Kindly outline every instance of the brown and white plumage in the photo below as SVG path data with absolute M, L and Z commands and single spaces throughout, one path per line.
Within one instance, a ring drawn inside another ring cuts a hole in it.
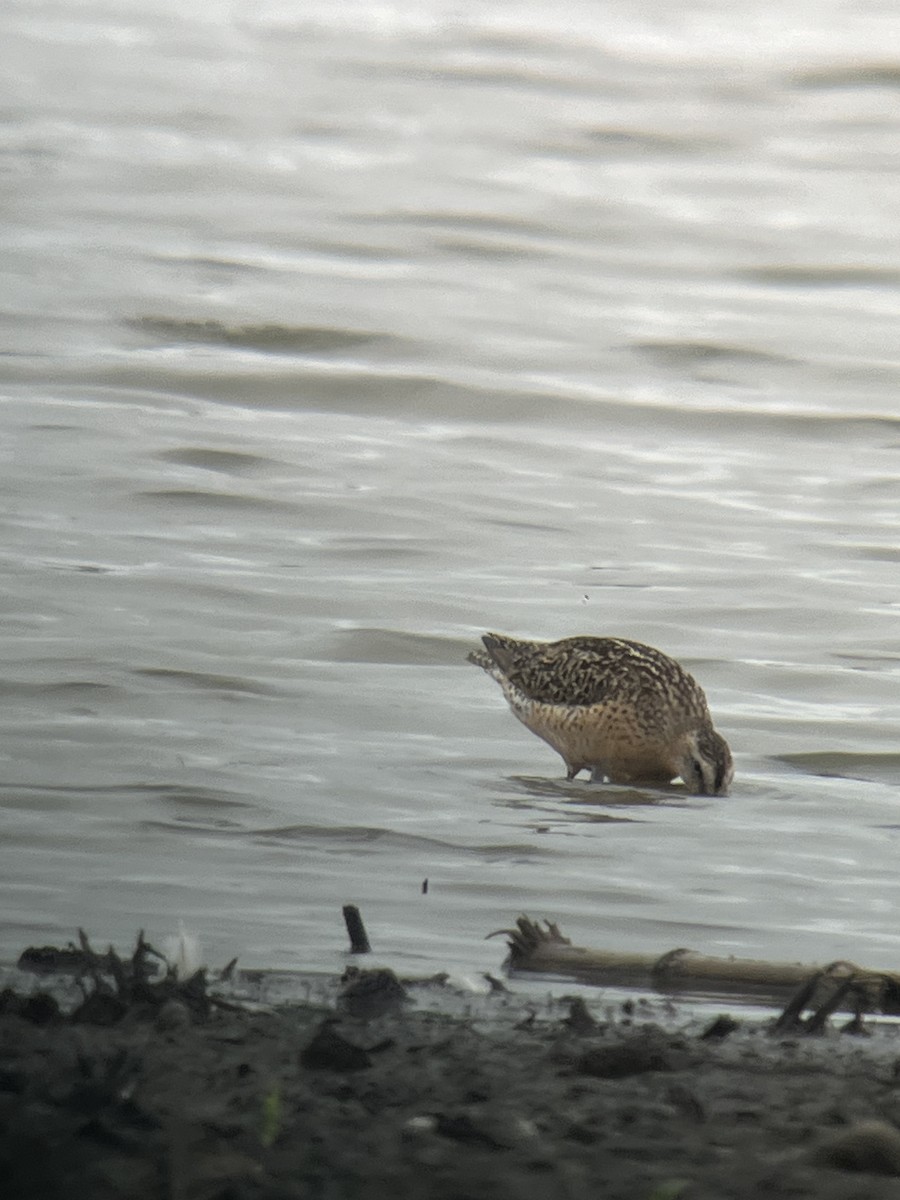
M 650 646 L 619 638 L 572 637 L 549 643 L 519 640 L 490 632 L 482 637 L 486 651 L 474 650 L 467 657 L 499 683 L 513 712 L 527 728 L 551 745 L 565 760 L 569 780 L 585 768 L 591 769 L 593 778 L 620 783 L 663 783 L 680 776 L 693 793 L 726 795 L 734 772 L 728 744 L 714 729 L 704 693 L 694 679 L 676 661 Z

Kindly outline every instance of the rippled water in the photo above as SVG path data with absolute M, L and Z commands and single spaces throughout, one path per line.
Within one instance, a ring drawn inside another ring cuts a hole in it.
M 554 919 L 579 943 L 896 965 L 900 818 L 898 528 L 900 484 L 898 173 L 898 17 L 874 3 L 839 11 L 816 6 L 591 4 L 277 4 L 13 0 L 0 14 L 11 77 L 0 143 L 5 198 L 0 435 L 4 463 L 0 958 L 87 926 L 100 941 L 165 936 L 183 920 L 217 963 L 332 969 L 345 946 L 339 906 L 360 904 L 377 951 L 405 969 L 497 968 L 503 947 L 482 937 L 522 913 Z M 730 799 L 562 782 L 561 760 L 514 721 L 493 684 L 463 660 L 484 628 L 537 637 L 609 633 L 658 644 L 698 675 L 739 770 Z

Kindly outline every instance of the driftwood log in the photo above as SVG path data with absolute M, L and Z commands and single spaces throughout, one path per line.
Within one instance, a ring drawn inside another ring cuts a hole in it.
M 641 986 L 668 993 L 740 994 L 783 1001 L 800 988 L 805 1008 L 815 1008 L 827 1004 L 830 1010 L 900 1014 L 900 974 L 865 969 L 848 962 L 836 962 L 823 967 L 807 964 L 715 957 L 679 948 L 659 956 L 574 946 L 551 921 L 539 924 L 522 915 L 516 922 L 516 929 L 496 931 L 508 937 L 509 957 L 506 965 L 511 973 L 535 973 L 570 977 L 586 983 L 626 986 Z

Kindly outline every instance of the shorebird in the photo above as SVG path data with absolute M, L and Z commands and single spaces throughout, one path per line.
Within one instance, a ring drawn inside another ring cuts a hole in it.
M 725 739 L 714 729 L 704 693 L 695 680 L 674 659 L 647 645 L 625 639 L 576 636 L 553 642 L 533 642 L 489 632 L 482 637 L 485 650 L 472 650 L 467 660 L 485 670 L 501 687 L 515 717 L 562 756 L 570 781 L 585 769 L 591 769 L 593 781 L 621 783 L 668 783 L 678 775 L 693 794 L 726 795 L 733 776 L 732 756 Z

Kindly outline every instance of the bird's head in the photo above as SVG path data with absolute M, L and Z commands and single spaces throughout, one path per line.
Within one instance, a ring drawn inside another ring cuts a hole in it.
M 679 769 L 682 780 L 692 793 L 704 795 L 727 795 L 734 773 L 734 767 L 730 750 L 724 738 L 709 726 L 688 732 L 686 736 Z

